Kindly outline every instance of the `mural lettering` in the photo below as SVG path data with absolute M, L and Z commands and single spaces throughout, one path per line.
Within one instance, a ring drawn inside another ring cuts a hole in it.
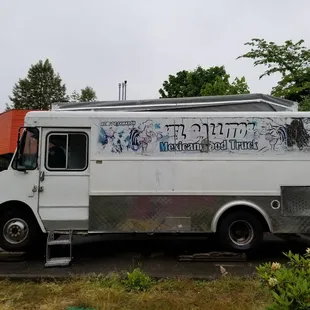
M 187 136 L 186 135 L 184 132 L 185 130 L 185 126 L 182 124 L 169 124 L 165 126 L 168 134 L 171 132 L 171 134 L 174 138 L 178 138 L 179 134 L 183 139 L 186 139 Z
M 293 118 L 243 118 L 239 117 L 231 118 L 222 118 L 199 119 L 197 118 L 167 119 L 154 120 L 150 119 L 140 120 L 112 120 L 100 122 L 99 129 L 99 138 L 98 143 L 99 151 L 106 154 L 110 153 L 121 154 L 128 153 L 144 155 L 153 155 L 179 153 L 186 154 L 202 154 L 218 152 L 248 154 L 263 154 L 270 152 L 274 154 L 285 154 L 289 151 L 307 151 L 309 147 L 310 137 L 309 119 Z
M 249 129 L 254 130 L 257 123 L 251 122 L 247 123 L 243 122 L 237 123 L 239 122 L 215 123 L 211 122 L 210 124 L 204 123 L 198 124 L 200 123 L 195 123 L 190 126 L 191 130 L 201 134 L 201 136 L 221 136 L 227 138 L 244 138 L 247 134 Z M 184 124 L 168 124 L 164 126 L 167 128 L 167 132 L 171 134 L 174 138 L 179 139 L 187 139 L 186 128 Z
M 106 122 L 101 122 L 101 126 L 132 126 L 136 125 L 136 121 L 104 121 Z
M 200 143 L 186 143 L 180 142 L 176 143 L 160 142 L 159 144 L 160 152 L 183 152 L 188 151 L 186 152 L 197 151 L 203 152 L 216 151 L 222 151 L 230 149 L 234 151 L 247 150 L 258 150 L 258 142 L 252 141 L 241 141 L 230 139 L 232 140 L 225 140 L 222 142 L 208 142 L 206 138 Z

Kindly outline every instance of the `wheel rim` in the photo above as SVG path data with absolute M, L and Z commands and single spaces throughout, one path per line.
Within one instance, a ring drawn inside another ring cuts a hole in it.
M 5 240 L 9 243 L 14 244 L 18 244 L 22 242 L 27 238 L 29 231 L 27 223 L 22 219 L 18 218 L 14 218 L 6 222 L 3 229 L 3 235 Z
M 254 232 L 253 228 L 248 222 L 244 221 L 235 221 L 230 225 L 229 230 L 229 237 L 231 241 L 235 244 L 239 246 L 244 246 L 249 244 L 254 238 Z

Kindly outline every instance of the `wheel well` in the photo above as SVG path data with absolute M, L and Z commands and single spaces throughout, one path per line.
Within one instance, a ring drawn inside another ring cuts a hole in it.
M 10 209 L 14 209 L 20 211 L 21 211 L 25 214 L 32 217 L 35 221 L 36 220 L 35 216 L 31 208 L 26 204 L 20 201 L 8 201 L 6 202 L 1 204 L 0 207 L 0 216 Z
M 257 218 L 260 222 L 262 225 L 264 232 L 270 232 L 270 229 L 268 224 L 266 220 L 262 214 L 260 212 L 253 208 L 249 206 L 245 206 L 239 205 L 237 206 L 235 206 L 231 207 L 225 211 L 221 214 L 217 223 L 216 227 L 218 227 L 223 219 L 230 214 L 239 211 L 243 211 L 251 214 L 257 217 Z

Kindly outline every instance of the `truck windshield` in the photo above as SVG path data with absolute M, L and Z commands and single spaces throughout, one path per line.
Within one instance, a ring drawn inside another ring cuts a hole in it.
M 39 136 L 39 132 L 37 128 L 26 128 L 23 133 L 20 140 L 16 155 L 13 162 L 13 169 L 20 170 L 33 170 L 37 168 L 38 146 L 39 142 L 38 140 Z

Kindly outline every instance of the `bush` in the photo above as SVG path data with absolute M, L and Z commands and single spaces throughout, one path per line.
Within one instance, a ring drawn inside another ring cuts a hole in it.
M 153 280 L 147 275 L 138 268 L 136 268 L 131 272 L 127 272 L 127 274 L 126 278 L 122 281 L 127 290 L 140 291 L 145 291 L 151 288 L 153 284 Z
M 261 282 L 271 291 L 273 302 L 267 309 L 272 310 L 301 310 L 310 309 L 310 249 L 309 247 L 304 255 L 294 254 L 290 251 L 284 254 L 289 260 L 285 266 L 275 262 L 262 264 L 256 268 Z

